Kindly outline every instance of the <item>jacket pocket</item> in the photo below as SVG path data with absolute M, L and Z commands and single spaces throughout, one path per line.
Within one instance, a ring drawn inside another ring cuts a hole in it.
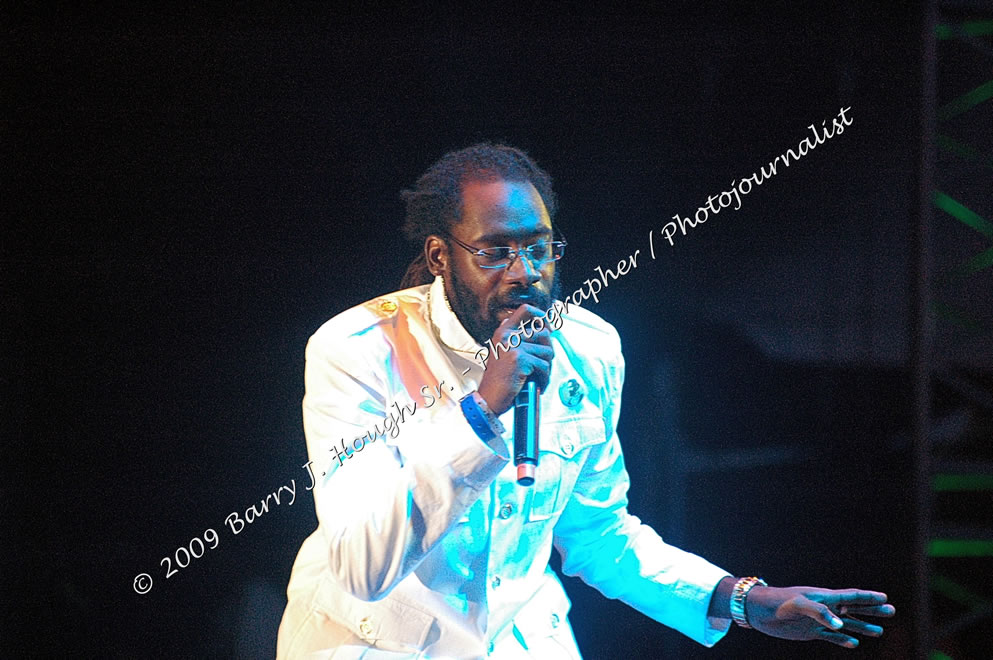
M 536 471 L 535 482 L 529 494 L 527 521 L 532 522 L 545 521 L 561 513 L 568 501 L 577 478 L 586 459 L 590 447 L 605 441 L 602 419 L 598 417 L 565 420 L 542 425 L 542 434 L 539 439 L 539 463 Z
M 577 647 L 567 618 L 570 607 L 570 603 L 559 582 L 548 580 L 515 618 L 513 623 L 530 654 L 537 658 L 578 660 L 581 656 Z
M 364 642 L 382 650 L 415 653 L 422 648 L 435 619 L 433 615 L 394 593 L 381 600 L 368 602 L 353 597 L 338 589 L 320 589 L 315 600 L 315 608 L 345 627 Z

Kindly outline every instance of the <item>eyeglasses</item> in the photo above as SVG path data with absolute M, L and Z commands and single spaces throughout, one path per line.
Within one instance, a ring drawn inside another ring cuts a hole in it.
M 447 234 L 453 241 L 473 255 L 478 266 L 488 269 L 508 268 L 520 254 L 525 254 L 535 269 L 539 269 L 547 263 L 561 259 L 567 244 L 566 240 L 541 241 L 518 249 L 507 247 L 476 248 L 464 243 L 450 234 Z

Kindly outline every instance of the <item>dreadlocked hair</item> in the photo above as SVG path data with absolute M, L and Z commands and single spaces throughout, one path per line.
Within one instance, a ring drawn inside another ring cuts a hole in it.
M 425 239 L 430 235 L 445 235 L 461 219 L 462 209 L 461 188 L 467 181 L 491 181 L 500 179 L 517 182 L 530 182 L 539 193 L 550 216 L 554 220 L 557 204 L 550 177 L 523 151 L 506 145 L 484 142 L 445 154 L 418 179 L 413 189 L 403 190 L 401 196 L 407 208 L 403 231 L 407 239 L 420 248 L 417 256 L 409 266 L 401 282 L 401 289 L 432 282 L 433 277 L 428 268 L 423 249 Z

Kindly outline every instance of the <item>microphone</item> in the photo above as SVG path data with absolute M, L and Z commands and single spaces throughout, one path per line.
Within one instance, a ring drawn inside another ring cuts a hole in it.
M 531 486 L 534 482 L 536 468 L 538 464 L 539 450 L 538 444 L 539 428 L 540 402 L 537 384 L 534 380 L 528 379 L 524 386 L 514 399 L 514 462 L 517 469 L 517 482 L 523 486 Z

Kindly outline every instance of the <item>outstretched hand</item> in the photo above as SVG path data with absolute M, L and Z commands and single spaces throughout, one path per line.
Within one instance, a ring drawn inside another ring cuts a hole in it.
M 794 640 L 823 640 L 849 648 L 856 648 L 858 641 L 852 634 L 879 637 L 883 632 L 882 627 L 863 621 L 855 617 L 892 617 L 895 613 L 895 606 L 886 603 L 888 597 L 884 593 L 854 589 L 834 590 L 809 587 L 793 587 L 783 588 L 755 586 L 748 592 L 745 603 L 745 611 L 748 622 L 756 630 L 775 637 Z

